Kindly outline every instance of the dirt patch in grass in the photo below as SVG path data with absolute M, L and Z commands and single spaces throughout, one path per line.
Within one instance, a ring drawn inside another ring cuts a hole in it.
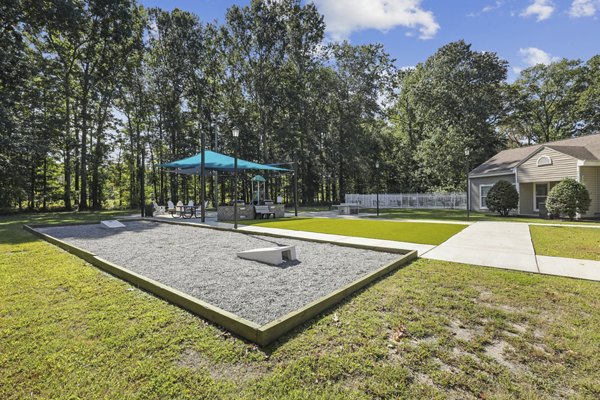
M 457 320 L 452 320 L 450 326 L 451 332 L 457 339 L 465 341 L 469 341 L 482 333 L 481 327 L 471 328 L 464 326 L 461 322 Z
M 192 369 L 197 371 L 202 370 L 207 370 L 212 378 L 216 380 L 231 380 L 240 383 L 244 383 L 248 381 L 257 379 L 265 375 L 269 371 L 264 365 L 260 365 L 256 363 L 225 363 L 213 362 L 197 350 L 192 348 L 186 348 L 181 354 L 175 363 L 177 367 Z
M 520 373 L 523 368 L 509 360 L 507 352 L 514 351 L 514 348 L 504 341 L 500 340 L 490 345 L 485 347 L 484 355 L 492 358 L 500 364 L 505 367 L 510 371 L 514 373 Z

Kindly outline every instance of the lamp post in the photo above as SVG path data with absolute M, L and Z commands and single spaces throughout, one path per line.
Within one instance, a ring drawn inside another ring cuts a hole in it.
M 378 159 L 375 164 L 376 172 L 376 196 L 377 213 L 377 217 L 379 217 L 379 167 L 380 165 Z
M 234 229 L 238 229 L 237 219 L 238 215 L 237 210 L 237 202 L 238 192 L 237 194 L 238 186 L 238 178 L 237 176 L 238 160 L 239 130 L 236 126 L 232 130 L 232 135 L 235 141 L 234 158 Z
M 465 158 L 466 182 L 467 204 L 466 203 L 467 215 L 467 219 L 471 218 L 470 217 L 470 195 L 469 174 L 469 161 L 470 149 L 466 146 L 464 150 Z

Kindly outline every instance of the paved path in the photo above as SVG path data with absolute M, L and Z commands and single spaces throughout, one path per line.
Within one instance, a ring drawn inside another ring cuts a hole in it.
M 423 255 L 424 258 L 456 262 L 484 266 L 561 276 L 600 281 L 600 261 L 587 260 L 535 255 L 528 223 L 495 222 L 480 221 L 466 228 L 445 242 Z
M 532 272 L 539 272 L 531 239 L 528 225 L 521 223 L 499 222 L 485 222 L 481 221 L 469 226 L 434 249 L 424 254 L 424 258 L 503 268 Z

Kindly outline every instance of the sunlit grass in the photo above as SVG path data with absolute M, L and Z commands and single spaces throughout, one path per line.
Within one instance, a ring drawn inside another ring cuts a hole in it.
M 262 349 L 111 276 L 22 230 L 22 223 L 106 219 L 105 214 L 39 215 L 0 219 L 0 399 L 44 398 L 121 399 L 266 399 L 519 398 L 600 398 L 600 283 L 420 259 L 366 288 L 327 312 L 307 322 L 268 347 Z
M 274 220 L 245 220 L 240 223 L 265 227 L 323 233 L 378 239 L 437 245 L 464 229 L 467 225 L 417 222 L 399 222 L 368 220 L 321 218 L 285 218 Z
M 530 226 L 533 244 L 535 248 L 536 254 L 541 255 L 582 259 L 587 259 L 600 261 L 600 229 L 592 228 L 557 227 L 535 226 Z

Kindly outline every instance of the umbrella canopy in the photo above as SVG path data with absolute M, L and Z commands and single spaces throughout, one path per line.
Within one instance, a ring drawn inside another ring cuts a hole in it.
M 205 154 L 205 170 L 230 171 L 234 170 L 235 158 L 206 149 Z M 202 160 L 202 152 L 196 155 L 168 163 L 162 164 L 158 166 L 176 169 L 172 172 L 187 174 L 195 174 L 199 173 Z M 237 170 L 256 170 L 279 171 L 284 171 L 288 172 L 292 170 L 270 165 L 255 163 L 238 158 Z

